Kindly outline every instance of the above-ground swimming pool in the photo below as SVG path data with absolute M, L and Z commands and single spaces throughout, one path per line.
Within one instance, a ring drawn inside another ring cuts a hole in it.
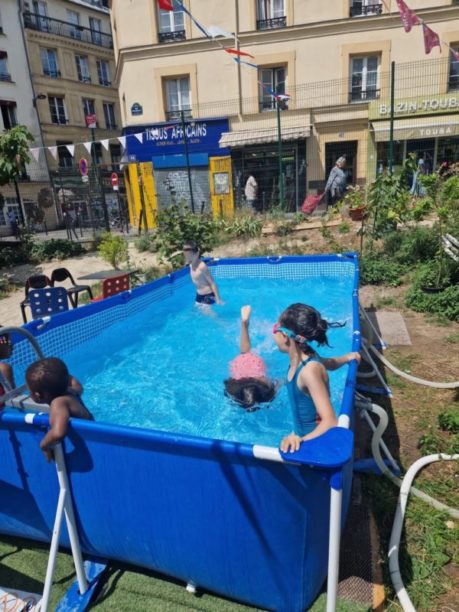
M 327 569 L 330 486 L 332 471 L 283 463 L 275 449 L 264 452 L 276 461 L 263 460 L 260 446 L 277 447 L 281 437 L 293 429 L 285 388 L 281 389 L 273 403 L 249 413 L 223 395 L 223 381 L 228 375 L 228 363 L 239 351 L 239 309 L 244 304 L 252 304 L 251 336 L 253 349 L 265 358 L 271 378 L 284 379 L 289 359 L 276 350 L 271 327 L 285 307 L 294 302 L 310 303 L 328 320 L 347 322 L 344 327 L 329 330 L 330 347 L 320 348 L 321 356 L 341 354 L 358 348 L 357 259 L 352 255 L 214 261 L 211 268 L 226 306 L 202 310 L 194 306 L 194 291 L 187 269 L 110 299 L 53 317 L 49 323 L 33 322 L 28 325 L 46 354 L 62 357 L 85 386 L 85 401 L 96 417 L 96 423 L 74 421 L 64 448 L 83 550 L 89 554 L 117 559 L 151 568 L 234 598 L 272 610 L 302 610 L 310 604 L 323 583 Z M 0 416 L 0 532 L 49 541 L 58 493 L 54 469 L 42 459 L 38 446 L 43 431 L 25 423 L 22 415 L 11 411 Z M 330 374 L 333 406 L 345 424 L 351 415 L 355 368 L 346 366 Z M 18 335 L 12 360 L 19 383 L 34 356 L 30 345 Z M 344 468 L 344 500 L 348 500 L 351 478 L 350 463 Z

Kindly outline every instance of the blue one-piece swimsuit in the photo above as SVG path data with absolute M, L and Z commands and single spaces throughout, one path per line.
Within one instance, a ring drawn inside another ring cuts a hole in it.
M 319 418 L 313 401 L 310 395 L 303 393 L 298 387 L 297 383 L 298 377 L 301 371 L 306 364 L 312 361 L 316 361 L 320 363 L 320 358 L 316 355 L 312 355 L 307 359 L 302 361 L 298 366 L 291 380 L 287 382 L 287 389 L 293 416 L 295 433 L 300 436 L 304 436 L 313 431 L 317 425 Z

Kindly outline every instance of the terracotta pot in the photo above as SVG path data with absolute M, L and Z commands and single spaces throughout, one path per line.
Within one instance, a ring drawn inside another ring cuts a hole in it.
M 361 206 L 359 207 L 349 208 L 349 215 L 351 219 L 355 221 L 359 221 L 363 219 L 365 214 L 366 208 L 366 206 Z

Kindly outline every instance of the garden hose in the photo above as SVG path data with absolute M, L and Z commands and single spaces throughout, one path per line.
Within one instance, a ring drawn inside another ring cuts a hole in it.
M 393 372 L 399 376 L 411 382 L 437 389 L 455 389 L 459 388 L 459 381 L 447 383 L 442 383 L 430 381 L 413 376 L 399 369 L 390 362 L 371 344 L 364 338 L 361 338 L 366 348 L 370 350 L 381 362 Z
M 378 416 L 379 422 L 372 435 L 371 446 L 373 457 L 378 467 L 384 475 L 400 488 L 403 481 L 394 474 L 386 465 L 382 457 L 380 448 L 383 435 L 387 427 L 389 419 L 385 409 L 366 398 L 356 400 L 356 406 L 360 409 L 361 413 L 365 411 L 374 413 Z M 447 513 L 455 519 L 459 520 L 459 510 L 448 506 L 437 500 L 420 490 L 414 487 L 410 489 L 414 495 L 435 508 L 436 509 Z
M 393 525 L 391 535 L 388 554 L 390 575 L 393 586 L 404 612 L 416 612 L 402 580 L 399 564 L 399 548 L 404 519 L 409 493 L 415 489 L 411 487 L 413 481 L 420 469 L 429 464 L 442 460 L 450 461 L 459 459 L 459 454 L 452 455 L 438 454 L 433 454 L 419 459 L 411 465 L 402 481 Z M 459 517 L 459 510 L 457 514 Z

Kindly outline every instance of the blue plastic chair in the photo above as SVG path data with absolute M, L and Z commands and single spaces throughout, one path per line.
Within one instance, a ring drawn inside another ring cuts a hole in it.
M 28 297 L 33 319 L 37 319 L 41 318 L 62 312 L 67 311 L 69 308 L 67 292 L 65 287 L 49 287 L 47 288 L 29 290 Z

